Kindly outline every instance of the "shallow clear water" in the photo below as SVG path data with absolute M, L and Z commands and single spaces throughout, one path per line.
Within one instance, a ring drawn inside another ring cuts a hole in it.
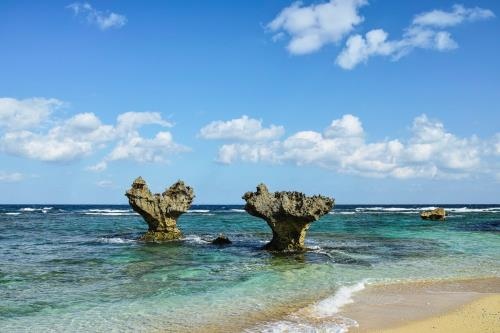
M 334 316 L 336 307 L 345 302 L 349 292 L 358 290 L 360 281 L 389 281 L 394 280 L 500 276 L 500 206 L 446 206 L 450 215 L 446 223 L 420 220 L 418 213 L 424 206 L 337 206 L 333 212 L 312 224 L 306 242 L 310 250 L 303 254 L 276 255 L 260 249 L 271 236 L 265 221 L 250 216 L 236 206 L 198 206 L 180 217 L 178 224 L 186 236 L 183 240 L 161 244 L 150 244 L 134 241 L 146 228 L 146 224 L 126 206 L 26 206 L 0 205 L 0 332 L 62 331 L 168 331 L 217 330 L 277 331 L 287 329 L 310 331 L 315 329 L 288 320 L 292 314 L 304 308 L 312 309 L 314 317 L 331 319 L 331 325 L 315 327 L 324 331 L 340 331 L 345 323 Z M 219 247 L 208 243 L 220 232 L 225 233 L 233 242 L 231 246 Z

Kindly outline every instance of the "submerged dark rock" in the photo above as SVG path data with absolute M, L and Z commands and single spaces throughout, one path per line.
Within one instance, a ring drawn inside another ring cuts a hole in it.
M 213 240 L 212 241 L 211 243 L 215 245 L 227 245 L 232 243 L 232 242 L 228 237 L 223 234 L 219 234 L 219 236 Z
M 272 240 L 264 248 L 273 251 L 300 251 L 305 249 L 304 244 L 305 236 L 310 224 L 329 212 L 332 208 L 334 204 L 334 199 L 328 197 L 317 195 L 309 197 L 302 193 L 298 192 L 276 192 L 270 193 L 264 184 L 258 184 L 256 192 L 248 192 L 244 194 L 242 198 L 246 201 L 245 210 L 250 214 L 265 220 L 272 230 L 273 236 Z
M 142 240 L 151 241 L 160 241 L 178 239 L 182 237 L 182 233 L 177 227 L 176 223 L 179 216 L 188 210 L 195 196 L 192 188 L 185 185 L 183 181 L 178 181 L 168 188 L 161 194 L 158 193 L 153 195 L 148 188 L 141 176 L 133 181 L 131 188 L 124 194 L 128 197 L 129 203 L 133 210 L 140 214 L 144 219 L 148 225 L 148 232 L 141 237 Z
M 420 217 L 425 220 L 435 220 L 444 221 L 447 215 L 445 210 L 443 209 L 445 208 L 438 208 L 431 210 L 427 210 L 420 213 Z

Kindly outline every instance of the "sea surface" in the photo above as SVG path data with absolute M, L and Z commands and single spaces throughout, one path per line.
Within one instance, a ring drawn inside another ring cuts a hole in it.
M 444 205 L 450 215 L 445 223 L 420 220 L 418 213 L 430 205 L 349 206 L 339 205 L 329 214 L 311 225 L 306 241 L 308 251 L 301 254 L 278 255 L 260 249 L 271 237 L 270 229 L 264 221 L 249 215 L 239 206 L 195 206 L 177 221 L 185 236 L 182 240 L 159 244 L 144 243 L 136 240 L 147 228 L 141 217 L 124 206 L 54 205 L 1 205 L 0 210 L 0 332 L 149 332 L 234 331 L 257 332 L 342 332 L 355 323 L 352 319 L 340 317 L 337 313 L 341 306 L 350 302 L 352 294 L 364 288 L 365 284 L 398 281 L 485 277 L 500 276 L 500 205 Z M 213 246 L 210 241 L 223 231 L 234 243 L 229 246 Z

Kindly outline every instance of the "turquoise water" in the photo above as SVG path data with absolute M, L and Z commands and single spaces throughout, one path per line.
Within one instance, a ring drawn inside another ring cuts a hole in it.
M 260 250 L 270 238 L 270 231 L 264 221 L 250 216 L 235 206 L 197 206 L 180 218 L 178 224 L 185 236 L 183 240 L 160 244 L 146 244 L 135 240 L 146 228 L 146 223 L 126 206 L 5 206 L 0 206 L 0 332 L 75 331 L 116 332 L 131 331 L 141 332 L 210 330 L 219 331 L 326 331 L 339 332 L 350 323 L 348 319 L 335 317 L 336 308 L 345 303 L 349 293 L 362 288 L 362 282 L 473 277 L 500 276 L 500 206 L 448 206 L 449 218 L 445 223 L 422 221 L 417 214 L 425 206 L 337 206 L 333 212 L 312 224 L 306 242 L 310 250 L 303 254 L 279 255 Z M 302 309 L 309 309 L 308 315 L 320 319 L 316 327 L 300 322 L 301 318 L 291 318 Z M 208 243 L 222 231 L 234 242 L 231 246 L 219 247 Z

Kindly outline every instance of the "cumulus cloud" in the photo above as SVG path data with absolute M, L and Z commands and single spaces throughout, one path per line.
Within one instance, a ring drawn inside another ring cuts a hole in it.
M 458 44 L 452 37 L 449 31 L 443 30 L 467 22 L 472 22 L 494 18 L 495 14 L 490 10 L 477 7 L 467 8 L 462 5 L 454 5 L 450 11 L 433 10 L 416 15 L 409 26 L 404 30 L 403 35 L 400 39 L 389 40 L 387 32 L 382 29 L 373 29 L 364 34 L 353 34 L 347 40 L 345 46 L 337 56 L 335 62 L 340 67 L 347 70 L 352 69 L 361 63 L 366 63 L 371 56 L 389 56 L 394 62 L 418 48 L 443 52 L 458 48 Z M 276 42 L 283 40 L 288 36 L 287 50 L 292 54 L 300 55 L 312 53 L 317 51 L 327 44 L 337 44 L 350 34 L 364 19 L 359 12 L 361 7 L 368 4 L 367 0 L 331 0 L 327 2 L 305 6 L 300 2 L 295 2 L 281 11 L 265 28 L 274 33 L 272 40 Z
M 124 26 L 127 22 L 127 18 L 123 15 L 108 11 L 104 12 L 98 10 L 94 8 L 88 3 L 81 3 L 77 2 L 71 4 L 66 7 L 71 10 L 72 10 L 75 16 L 80 16 L 84 17 L 89 24 L 97 26 L 100 30 L 106 30 L 112 28 L 120 28 Z
M 21 100 L 13 98 L 0 98 L 0 128 L 15 129 L 25 129 L 35 127 L 47 120 L 54 111 L 63 105 L 62 101 L 52 98 L 29 98 Z
M 98 164 L 87 168 L 92 171 L 103 171 L 107 166 L 108 162 L 119 160 L 133 160 L 139 162 L 165 162 L 171 154 L 188 150 L 188 148 L 175 142 L 170 131 L 159 131 L 151 138 L 142 137 L 138 129 L 147 125 L 156 125 L 164 128 L 171 127 L 171 123 L 163 119 L 159 112 L 127 112 L 117 116 L 116 125 L 103 124 L 99 118 L 93 113 L 80 113 L 64 120 L 51 119 L 51 127 L 47 128 L 40 126 L 35 129 L 19 129 L 7 124 L 0 136 L 0 151 L 13 155 L 48 162 L 66 162 L 81 158 L 114 144 L 110 153 Z M 17 118 L 10 115 L 17 113 L 19 101 L 15 100 L 9 104 L 15 109 L 13 111 L 7 107 L 1 110 L 15 123 Z M 44 112 L 45 118 L 49 117 L 53 110 Z M 30 115 L 30 112 L 23 111 L 20 115 Z M 29 121 L 30 126 L 40 122 Z M 53 103 L 57 107 L 61 102 Z
M 239 160 L 246 162 L 258 162 L 263 161 L 275 163 L 280 163 L 279 157 L 276 152 L 278 151 L 280 144 L 279 142 L 265 143 L 259 143 L 253 144 L 243 143 L 225 144 L 220 147 L 216 161 L 223 164 L 230 164 Z
M 314 165 L 338 172 L 371 177 L 390 177 L 402 179 L 411 178 L 461 178 L 486 170 L 488 143 L 475 137 L 461 138 L 447 131 L 441 122 L 429 119 L 425 114 L 414 119 L 410 138 L 406 140 L 397 139 L 367 142 L 361 121 L 353 115 L 345 115 L 335 120 L 322 132 L 312 131 L 300 131 L 284 139 L 263 143 L 246 143 L 236 142 L 223 144 L 219 149 L 217 160 L 222 163 L 229 164 L 239 161 L 250 162 L 284 163 L 289 162 L 298 165 Z
M 262 120 L 252 119 L 245 115 L 240 118 L 234 119 L 227 121 L 215 121 L 210 123 L 201 129 L 198 136 L 205 139 L 220 139 L 244 141 L 262 141 L 276 139 L 284 134 L 284 130 L 283 126 L 278 126 L 272 125 L 268 128 L 264 128 L 262 125 Z
M 354 29 L 354 27 L 363 21 L 363 17 L 358 14 L 359 8 L 367 4 L 366 0 L 332 0 L 326 3 L 314 4 L 307 6 L 303 6 L 301 2 L 296 2 L 282 10 L 267 26 L 270 31 L 275 33 L 272 40 L 277 41 L 282 39 L 286 33 L 290 38 L 287 47 L 288 51 L 292 54 L 307 54 L 317 51 L 325 45 L 338 42 Z
M 135 135 L 119 142 L 111 152 L 106 159 L 107 161 L 126 160 L 132 160 L 140 162 L 165 162 L 169 154 L 187 151 L 190 149 L 174 142 L 171 132 L 161 131 L 156 134 L 155 137 L 150 139 Z
M 458 48 L 457 42 L 453 39 L 448 31 L 439 30 L 439 28 L 451 27 L 464 22 L 470 22 L 492 18 L 494 15 L 492 11 L 478 7 L 474 8 L 466 8 L 460 5 L 455 5 L 451 12 L 447 12 L 439 10 L 435 10 L 417 15 L 410 26 L 406 28 L 402 38 L 398 40 L 388 40 L 388 33 L 381 29 L 374 29 L 368 32 L 363 36 L 359 34 L 351 36 L 347 39 L 346 46 L 336 58 L 336 64 L 342 68 L 348 70 L 352 69 L 361 63 L 366 63 L 369 58 L 373 56 L 389 56 L 394 60 L 398 60 L 412 51 L 417 48 L 428 49 L 439 51 L 448 51 Z
M 8 172 L 0 170 L 0 182 L 18 182 L 24 179 L 25 178 L 24 175 L 18 172 Z

